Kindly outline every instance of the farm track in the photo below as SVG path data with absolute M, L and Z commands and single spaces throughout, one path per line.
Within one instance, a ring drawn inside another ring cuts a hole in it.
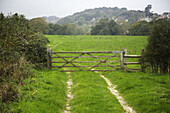
M 125 101 L 122 96 L 120 96 L 119 92 L 115 89 L 116 87 L 116 85 L 113 85 L 109 79 L 102 75 L 100 75 L 106 82 L 108 85 L 108 89 L 110 90 L 113 95 L 115 95 L 121 105 L 125 111 L 125 113 L 137 113 L 132 109 L 133 108 L 129 106 Z
M 133 110 L 133 108 L 128 105 L 124 99 L 119 93 L 118 90 L 114 89 L 116 88 L 116 85 L 113 85 L 110 80 L 103 75 L 102 75 L 97 72 L 95 73 L 97 73 L 105 80 L 108 86 L 108 88 L 112 94 L 116 97 L 118 101 L 125 111 L 125 113 L 135 113 L 137 112 Z M 69 104 L 72 99 L 74 98 L 72 94 L 71 93 L 71 88 L 73 83 L 71 77 L 71 72 L 66 72 L 68 76 L 67 87 L 67 95 L 66 110 L 65 108 L 64 113 L 71 113 L 71 108 L 70 104 Z
M 67 72 L 68 79 L 67 82 L 67 96 L 66 109 L 65 108 L 64 113 L 71 113 L 70 108 L 71 110 L 70 102 L 72 98 L 73 100 L 73 95 L 71 93 L 71 88 L 73 83 L 71 77 L 71 73 L 69 72 Z
M 117 89 L 116 91 L 116 85 L 113 85 L 110 80 L 103 75 L 102 75 L 97 72 L 95 73 L 97 73 L 105 80 L 108 86 L 108 88 L 112 94 L 116 97 L 120 104 L 123 108 L 125 111 L 125 113 L 135 113 L 137 112 L 133 110 L 132 107 L 129 106 L 124 99 L 119 93 Z

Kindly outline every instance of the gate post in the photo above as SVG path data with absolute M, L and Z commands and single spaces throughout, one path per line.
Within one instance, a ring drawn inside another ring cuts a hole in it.
M 144 72 L 145 72 L 144 61 L 142 59 L 141 66 L 141 71 Z M 144 49 L 142 49 L 141 52 L 141 58 L 144 54 Z
M 123 72 L 124 68 L 124 49 L 122 47 L 121 50 L 122 51 L 120 55 L 120 63 L 121 69 Z
M 48 45 L 47 50 L 47 66 L 51 71 L 52 65 L 51 55 L 52 51 L 50 45 L 49 47 Z
M 128 49 L 124 48 L 124 56 L 128 55 L 127 54 L 127 50 Z M 126 73 L 127 71 L 127 65 L 125 64 L 124 67 Z M 123 61 L 124 59 L 124 63 L 128 62 L 127 61 L 127 58 L 124 57 Z

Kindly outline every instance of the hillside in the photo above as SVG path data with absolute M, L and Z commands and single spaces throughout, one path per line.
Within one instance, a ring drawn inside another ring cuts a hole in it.
M 113 19 L 117 21 L 127 21 L 131 24 L 132 24 L 139 20 L 140 18 L 144 17 L 144 12 L 142 11 L 128 10 L 125 8 L 119 8 L 115 7 L 113 8 L 101 7 L 103 8 L 88 9 L 84 11 L 76 13 L 70 16 L 65 17 L 61 19 L 56 23 L 58 24 L 71 23 L 75 23 L 80 26 L 90 26 L 94 24 L 102 18 L 106 18 Z
M 55 16 L 50 16 L 48 17 L 46 16 L 41 17 L 43 18 L 49 23 L 51 23 L 56 24 L 58 20 L 59 22 L 60 18 Z

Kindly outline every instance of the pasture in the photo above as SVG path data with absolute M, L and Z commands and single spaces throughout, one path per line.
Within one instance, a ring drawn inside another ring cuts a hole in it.
M 137 72 L 133 72 L 127 73 L 122 71 L 110 72 L 100 72 L 98 73 L 86 71 L 79 71 L 77 72 L 71 72 L 70 77 L 73 82 L 71 92 L 74 98 L 69 101 L 69 106 L 71 106 L 70 111 L 73 113 L 124 113 L 124 110 L 114 95 L 108 90 L 106 82 L 98 75 L 101 74 L 108 78 L 113 84 L 117 86 L 116 88 L 124 98 L 128 105 L 129 105 L 138 113 L 168 113 L 170 110 L 170 75 L 158 75 L 147 73 Z M 25 81 L 25 85 L 21 89 L 22 94 L 22 98 L 17 102 L 11 104 L 11 112 L 38 113 L 38 112 L 53 113 L 63 112 L 67 106 L 67 85 L 66 83 L 69 78 L 65 72 L 56 71 L 54 67 L 52 70 L 37 71 L 35 76 L 30 78 Z M 144 49 L 147 44 L 147 36 L 68 36 L 46 35 L 50 42 L 47 46 L 51 47 L 53 51 L 115 51 L 119 51 L 122 47 L 126 47 L 129 54 L 135 54 L 140 55 L 141 49 Z M 138 59 L 132 59 L 135 61 Z M 136 65 L 133 66 L 136 67 Z

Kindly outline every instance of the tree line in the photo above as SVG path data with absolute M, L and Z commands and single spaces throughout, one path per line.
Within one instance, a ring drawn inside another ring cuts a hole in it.
M 106 19 L 108 18 L 102 19 L 93 26 L 91 26 L 91 30 L 89 31 L 87 30 L 89 29 L 81 26 L 79 26 L 73 23 L 69 23 L 60 25 L 59 24 L 47 23 L 44 18 L 34 18 L 29 21 L 31 28 L 34 32 L 37 32 L 50 35 L 88 35 L 86 34 L 95 35 L 149 35 L 150 32 L 154 23 L 154 21 L 148 22 L 144 20 L 143 21 L 139 21 L 131 25 L 128 22 L 124 21 L 117 22 L 113 19 Z
M 77 24 L 70 23 L 64 24 L 62 25 L 50 23 L 47 23 L 44 18 L 34 18 L 29 21 L 31 22 L 29 22 L 33 31 L 38 32 L 45 34 L 52 35 L 84 35 L 86 34 L 85 29 L 85 28 L 75 25 Z
M 149 44 L 147 45 L 146 50 L 144 56 L 142 60 L 143 60 L 148 63 L 147 67 L 150 65 L 152 67 L 151 71 L 158 73 L 169 73 L 170 62 L 170 52 L 169 54 L 170 48 L 170 33 L 170 27 L 169 29 L 170 24 L 170 20 L 166 19 L 156 20 L 154 20 L 150 22 L 144 21 L 139 21 L 135 23 L 130 26 L 127 22 L 123 21 L 120 23 L 117 22 L 113 19 L 102 19 L 93 26 L 91 28 L 90 34 L 93 35 L 147 35 L 149 36 L 148 41 Z M 52 35 L 77 35 L 86 34 L 83 30 L 76 25 L 74 24 L 65 24 L 61 25 L 55 24 L 47 24 L 44 19 L 44 24 L 41 25 L 43 25 L 47 27 L 39 26 L 40 30 L 38 30 L 38 24 L 37 23 L 37 27 L 33 26 L 35 23 L 35 21 L 33 25 L 33 20 L 31 20 L 30 23 L 32 25 L 32 29 L 36 32 L 39 32 L 42 28 L 42 33 L 44 33 Z M 38 17 L 37 19 L 34 20 L 38 20 Z

